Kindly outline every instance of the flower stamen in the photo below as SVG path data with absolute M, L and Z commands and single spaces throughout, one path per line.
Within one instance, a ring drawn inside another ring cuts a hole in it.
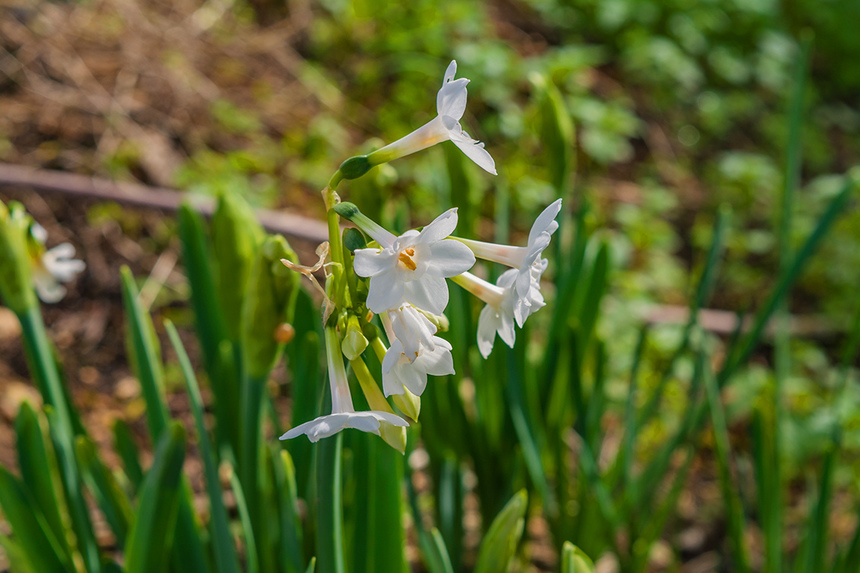
M 410 247 L 400 252 L 398 256 L 398 260 L 409 270 L 414 271 L 417 269 L 417 265 L 412 258 L 415 254 L 414 248 Z

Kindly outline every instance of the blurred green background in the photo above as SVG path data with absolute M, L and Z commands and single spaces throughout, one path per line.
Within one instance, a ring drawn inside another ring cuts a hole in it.
M 721 269 L 709 308 L 730 313 L 754 311 L 770 292 L 781 263 L 779 235 L 794 71 L 804 38 L 813 45 L 803 99 L 801 184 L 794 199 L 790 243 L 796 249 L 806 238 L 860 156 L 860 3 L 850 0 L 811 1 L 557 0 L 470 2 L 285 1 L 127 2 L 88 1 L 7 3 L 0 10 L 0 160 L 216 195 L 221 189 L 237 190 L 255 206 L 286 209 L 321 219 L 319 192 L 342 160 L 401 137 L 435 116 L 435 94 L 449 60 L 457 59 L 459 76 L 470 78 L 469 103 L 462 124 L 494 156 L 500 176 L 495 179 L 462 160 L 450 143 L 376 169 L 363 179 L 341 185 L 340 194 L 395 231 L 423 224 L 450 205 L 461 205 L 461 234 L 489 240 L 501 235 L 521 240 L 536 214 L 558 195 L 553 182 L 561 181 L 568 214 L 588 203 L 583 228 L 608 245 L 612 265 L 597 327 L 607 355 L 607 435 L 618 435 L 639 326 L 653 322 L 639 373 L 644 393 L 654 388 L 683 331 L 670 316 L 692 297 L 720 206 L 731 208 Z M 788 311 L 800 321 L 791 343 L 792 367 L 782 386 L 787 413 L 782 426 L 787 482 L 803 485 L 805 464 L 819 464 L 835 420 L 845 431 L 836 485 L 855 501 L 860 493 L 856 479 L 860 449 L 860 393 L 850 384 L 841 404 L 833 400 L 840 387 L 836 363 L 857 306 L 860 275 L 860 214 L 854 207 L 839 219 L 789 296 Z M 769 343 L 729 390 L 727 413 L 737 448 L 747 451 L 751 411 L 766 400 L 775 373 Z M 542 105 L 550 83 L 572 119 L 575 133 L 572 173 L 554 173 Z M 682 417 L 688 401 L 682 387 L 669 387 L 658 421 L 641 431 L 645 459 Z M 150 253 L 166 247 L 170 234 L 145 231 L 134 216 L 99 207 L 88 210 L 88 221 L 115 220 Z M 718 349 L 729 333 L 714 326 L 700 337 Z M 695 358 L 681 357 L 677 376 L 689 379 Z M 854 502 L 849 501 L 833 520 L 853 519 Z M 174 303 L 177 293 L 162 293 L 153 308 Z M 702 455 L 708 460 L 713 443 L 707 438 Z M 838 540 L 849 528 L 834 527 Z M 709 508 L 707 498 L 691 506 Z

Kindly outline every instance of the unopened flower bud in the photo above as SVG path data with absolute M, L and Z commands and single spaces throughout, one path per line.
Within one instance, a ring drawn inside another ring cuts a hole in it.
M 421 399 L 417 396 L 407 389 L 404 389 L 404 394 L 394 394 L 393 397 L 394 404 L 405 414 L 414 421 L 417 421 L 419 416 L 421 404 Z
M 344 356 L 350 360 L 354 360 L 362 354 L 369 344 L 367 339 L 364 335 L 358 319 L 355 315 L 351 315 L 348 319 L 344 337 L 341 346 Z

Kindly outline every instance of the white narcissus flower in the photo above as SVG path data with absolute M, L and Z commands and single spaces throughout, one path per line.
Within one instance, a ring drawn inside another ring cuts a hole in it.
M 35 289 L 40 299 L 47 303 L 57 303 L 66 295 L 67 289 L 59 283 L 71 281 L 87 267 L 84 261 L 73 258 L 75 254 L 75 247 L 69 243 L 63 243 L 45 251 L 45 243 L 47 239 L 47 233 L 41 225 L 34 223 L 31 227 L 30 232 L 37 245 L 35 250 L 38 254 L 32 258 L 32 276 Z
M 477 341 L 479 350 L 485 359 L 492 351 L 496 334 L 512 349 L 515 343 L 515 315 L 524 313 L 523 309 L 517 310 L 517 305 L 523 304 L 515 289 L 518 270 L 510 269 L 501 275 L 494 285 L 470 273 L 464 273 L 452 280 L 486 303 L 480 314 L 477 331 Z M 528 316 L 526 312 L 523 316 L 523 323 Z
M 482 242 L 465 239 L 458 239 L 470 248 L 474 253 L 476 257 L 506 265 L 518 270 L 516 281 L 516 290 L 521 300 L 526 301 L 532 301 L 539 297 L 542 304 L 539 289 L 539 283 L 540 277 L 547 265 L 546 259 L 541 258 L 543 250 L 549 245 L 552 234 L 558 229 L 558 224 L 555 219 L 560 211 L 562 199 L 558 199 L 546 208 L 536 219 L 530 231 L 527 246 L 521 247 Z
M 460 241 L 445 238 L 452 233 L 457 223 L 457 209 L 451 209 L 438 217 L 421 231 L 411 230 L 397 237 L 377 225 L 369 227 L 357 218 L 352 219 L 377 241 L 381 247 L 355 250 L 354 270 L 357 275 L 370 278 L 367 307 L 376 314 L 400 307 L 406 302 L 434 314 L 442 314 L 448 302 L 449 295 L 446 279 L 463 273 L 474 265 L 475 258 L 471 250 Z
M 382 361 L 383 389 L 386 396 L 404 394 L 405 389 L 419 397 L 426 387 L 428 375 L 440 376 L 454 373 L 453 358 L 451 354 L 452 347 L 447 341 L 434 335 L 437 329 L 428 318 L 409 305 L 405 305 L 398 309 L 390 311 L 382 315 L 383 323 L 391 344 Z
M 465 112 L 467 97 L 467 85 L 470 81 L 466 78 L 454 79 L 456 71 L 456 61 L 451 61 L 445 73 L 442 86 L 437 94 L 437 116 L 431 121 L 404 137 L 368 155 L 369 164 L 375 165 L 388 162 L 398 158 L 418 151 L 449 139 L 474 162 L 489 173 L 497 174 L 494 161 L 490 155 L 484 148 L 484 144 L 471 138 L 462 128 L 459 122 Z
M 325 328 L 325 335 L 328 370 L 332 400 L 332 409 L 331 414 L 321 416 L 313 420 L 292 428 L 280 437 L 281 440 L 289 439 L 305 434 L 312 443 L 324 438 L 329 437 L 346 428 L 352 428 L 381 435 L 381 425 L 386 424 L 402 427 L 409 426 L 407 421 L 392 413 L 379 411 L 369 411 L 355 412 L 350 392 L 337 334 L 333 328 Z

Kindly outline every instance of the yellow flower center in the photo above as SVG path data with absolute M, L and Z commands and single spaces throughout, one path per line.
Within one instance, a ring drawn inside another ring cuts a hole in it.
M 401 251 L 398 256 L 398 260 L 407 268 L 412 271 L 416 270 L 417 266 L 413 259 L 415 252 L 414 248 L 410 247 Z

